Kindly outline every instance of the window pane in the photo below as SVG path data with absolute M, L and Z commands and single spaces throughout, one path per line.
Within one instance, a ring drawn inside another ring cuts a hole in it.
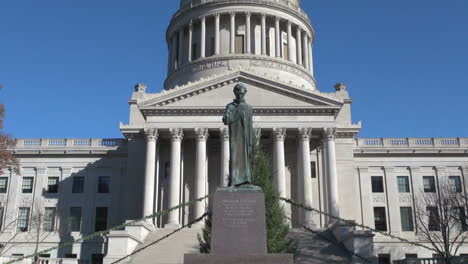
M 459 208 L 456 208 L 458 214 L 458 218 L 460 221 L 460 225 L 461 230 L 466 231 L 468 230 L 467 222 L 467 218 L 465 210 L 465 208 L 461 207 L 457 207 Z
M 98 190 L 99 193 L 109 193 L 110 191 L 110 177 L 99 177 Z
M 376 230 L 381 231 L 387 231 L 386 216 L 386 212 L 385 207 L 374 207 L 374 216 L 375 226 Z
M 381 264 L 391 264 L 391 258 L 389 254 L 379 254 L 378 257 L 378 263 Z
M 81 207 L 71 207 L 70 210 L 70 217 L 69 221 L 70 229 L 71 232 L 80 232 L 81 230 Z
M 405 259 L 417 259 L 418 257 L 418 255 L 416 254 L 411 254 L 407 253 L 409 254 L 405 254 Z
M 424 192 L 434 192 L 436 191 L 435 184 L 435 180 L 434 176 L 424 176 L 423 179 L 424 188 Z
M 452 192 L 462 193 L 461 178 L 459 176 L 450 176 L 449 179 L 450 188 Z
M 409 179 L 407 176 L 398 176 L 397 179 L 398 185 L 398 189 L 399 193 L 408 193 L 410 192 Z
M 33 187 L 33 178 L 31 177 L 23 177 L 22 188 L 22 193 L 32 193 Z
M 97 207 L 96 210 L 95 229 L 95 231 L 102 231 L 107 229 L 107 225 L 108 209 L 107 207 Z
M 44 219 L 44 226 L 43 224 L 44 231 L 49 232 L 51 232 L 55 230 L 55 224 L 56 212 L 56 208 L 45 208 Z
M 7 191 L 8 182 L 8 178 L 6 177 L 0 177 L 0 193 L 6 193 Z
M 401 207 L 400 209 L 401 219 L 402 231 L 414 231 L 413 219 L 412 212 L 412 208 L 410 207 Z
M 48 193 L 58 193 L 58 191 L 59 177 L 49 177 L 48 180 Z
M 29 224 L 29 214 L 30 208 L 22 207 L 23 208 L 19 208 L 18 221 L 18 231 L 22 232 L 26 232 L 28 230 Z
M 77 176 L 73 177 L 73 180 L 72 193 L 83 193 L 84 191 L 84 177 L 80 177 Z
M 438 207 L 427 207 L 427 211 L 429 216 L 428 227 L 429 231 L 440 231 L 439 220 L 439 216 Z
M 373 176 L 371 177 L 372 191 L 374 193 L 383 193 L 384 191 L 383 181 L 383 177 L 381 176 Z

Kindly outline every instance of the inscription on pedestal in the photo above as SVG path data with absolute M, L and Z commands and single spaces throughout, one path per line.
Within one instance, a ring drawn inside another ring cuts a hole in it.
M 213 208 L 212 251 L 213 254 L 231 255 L 244 254 L 266 254 L 266 238 L 264 193 L 260 191 L 251 191 L 221 192 L 215 193 Z

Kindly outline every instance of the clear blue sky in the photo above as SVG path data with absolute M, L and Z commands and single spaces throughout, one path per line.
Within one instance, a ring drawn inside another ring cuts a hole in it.
M 118 128 L 119 121 L 128 122 L 128 101 L 135 83 L 142 82 L 148 84 L 150 93 L 161 90 L 166 73 L 167 51 L 164 35 L 171 16 L 177 9 L 179 0 L 0 0 L 0 82 L 4 87 L 0 94 L 0 101 L 7 105 L 6 130 L 19 138 L 57 138 L 122 137 Z M 394 0 L 390 1 L 362 0 L 303 0 L 303 8 L 311 17 L 316 31 L 315 60 L 316 77 L 321 91 L 331 92 L 335 83 L 341 81 L 346 83 L 353 99 L 353 117 L 355 121 L 363 120 L 362 137 L 468 137 L 467 103 L 468 99 L 468 0 Z

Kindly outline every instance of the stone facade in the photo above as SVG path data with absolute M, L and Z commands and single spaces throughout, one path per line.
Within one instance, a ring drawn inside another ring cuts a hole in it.
M 1 228 L 0 243 L 18 242 L 3 255 L 32 254 L 35 245 L 26 243 L 36 234 L 31 226 L 34 212 L 55 208 L 52 227 L 41 233 L 40 249 L 45 249 L 73 238 L 77 239 L 105 227 L 109 227 L 213 193 L 217 187 L 226 185 L 229 160 L 228 135 L 221 119 L 225 105 L 233 100 L 232 90 L 237 83 L 244 82 L 249 88 L 246 99 L 254 108 L 254 127 L 262 145 L 271 155 L 274 183 L 280 195 L 334 215 L 374 227 L 374 207 L 385 207 L 388 232 L 418 242 L 415 232 L 402 231 L 399 207 L 413 207 L 415 196 L 423 187 L 422 176 L 450 177 L 457 176 L 465 182 L 468 176 L 468 138 L 446 138 L 372 139 L 356 138 L 362 126 L 351 122 L 351 99 L 344 84 L 337 84 L 335 93 L 321 93 L 314 80 L 312 49 L 314 34 L 309 18 L 302 10 L 298 0 L 272 0 L 266 1 L 244 0 L 182 0 L 180 10 L 174 15 L 166 34 L 168 45 L 168 74 L 162 93 L 146 93 L 146 85 L 138 84 L 130 99 L 130 122 L 119 126 L 126 139 L 67 139 L 63 140 L 21 139 L 13 151 L 21 161 L 22 175 L 18 176 L 7 170 L 0 182 L 6 182 L 4 193 L 0 185 Z M 75 255 L 86 263 L 100 263 L 99 259 L 108 253 L 105 237 L 88 242 L 75 244 L 71 247 L 50 251 L 50 258 L 62 258 Z M 147 221 L 142 228 L 145 234 L 155 228 L 172 228 L 181 226 L 203 214 L 206 203 L 201 202 L 183 210 L 174 210 L 169 215 Z M 423 249 L 410 247 L 378 235 L 374 239 L 375 254 L 391 254 L 393 259 L 402 259 L 408 252 L 422 257 L 431 257 L 432 253 Z M 294 228 L 304 225 L 316 228 L 328 228 L 334 221 L 322 215 L 303 211 L 285 204 L 285 210 Z M 145 236 L 131 237 L 115 233 L 111 237 L 125 237 L 125 252 L 131 252 Z M 372 193 L 371 176 L 381 176 L 386 190 L 379 193 Z M 399 176 L 407 176 L 411 183 L 409 192 L 399 193 L 397 181 Z M 29 213 L 29 226 L 21 233 L 19 226 L 24 224 L 24 211 Z M 461 248 L 461 253 L 468 253 L 467 246 Z M 19 225 L 20 209 L 23 214 Z

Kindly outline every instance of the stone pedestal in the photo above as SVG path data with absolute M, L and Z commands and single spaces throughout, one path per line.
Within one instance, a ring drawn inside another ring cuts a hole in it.
M 217 263 L 230 264 L 258 264 L 293 264 L 293 254 L 267 254 L 265 207 L 264 194 L 260 188 L 253 186 L 242 188 L 221 188 L 217 190 L 213 200 L 213 215 L 211 249 L 211 254 L 186 254 L 184 260 L 184 264 L 213 264 Z

